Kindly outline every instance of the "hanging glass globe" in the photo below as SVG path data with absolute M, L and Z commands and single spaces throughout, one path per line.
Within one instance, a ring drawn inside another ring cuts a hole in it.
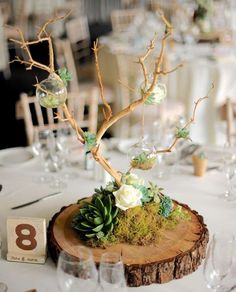
M 128 152 L 128 155 L 130 160 L 130 164 L 132 168 L 138 169 L 147 170 L 151 169 L 155 165 L 157 156 L 155 147 L 151 144 L 148 143 L 144 141 L 140 141 L 132 146 L 131 147 Z
M 56 108 L 61 105 L 66 101 L 67 95 L 67 91 L 66 86 L 65 86 L 63 81 L 55 74 L 50 74 L 48 78 L 41 81 L 37 87 L 36 91 L 36 95 L 39 100 L 40 105 L 47 108 Z
M 145 105 L 156 105 L 161 103 L 165 98 L 167 94 L 167 89 L 165 84 L 160 82 L 156 84 L 152 92 L 147 98 L 145 102 Z M 148 84 L 146 87 L 145 84 L 142 84 L 141 87 L 141 94 L 143 95 L 147 91 L 151 84 Z

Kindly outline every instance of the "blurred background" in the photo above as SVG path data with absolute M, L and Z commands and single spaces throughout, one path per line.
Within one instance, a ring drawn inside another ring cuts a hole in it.
M 159 16 L 158 10 L 162 9 L 174 28 L 174 36 L 168 41 L 163 68 L 164 72 L 170 70 L 180 63 L 185 65 L 170 75 L 163 75 L 159 82 L 160 86 L 165 85 L 167 89 L 167 96 L 164 102 L 156 107 L 146 106 L 144 110 L 145 116 L 145 130 L 150 131 L 155 128 L 158 121 L 164 122 L 168 125 L 177 124 L 191 117 L 195 100 L 207 94 L 213 81 L 215 86 L 208 101 L 200 106 L 197 116 L 197 122 L 194 126 L 191 133 L 192 139 L 204 144 L 221 144 L 224 138 L 226 126 L 220 113 L 227 97 L 236 98 L 236 84 L 235 80 L 236 72 L 236 1 L 224 0 L 220 1 L 206 0 L 79 0 L 12 0 L 6 1 L 0 0 L 0 79 L 1 97 L 0 116 L 0 149 L 18 146 L 24 146 L 28 144 L 25 112 L 22 107 L 21 96 L 23 92 L 32 97 L 35 93 L 36 75 L 39 81 L 47 77 L 47 72 L 38 69 L 26 70 L 25 65 L 14 61 L 16 54 L 24 61 L 26 57 L 16 43 L 11 41 L 12 38 L 16 40 L 20 37 L 18 31 L 11 27 L 18 27 L 23 31 L 26 40 L 33 40 L 44 22 L 56 15 L 63 15 L 71 10 L 70 15 L 64 20 L 48 26 L 53 38 L 56 68 L 66 67 L 72 75 L 72 79 L 67 90 L 89 96 L 93 94 L 100 100 L 91 48 L 93 41 L 98 38 L 101 46 L 100 55 L 100 63 L 106 97 L 114 112 L 118 111 L 140 95 L 140 88 L 143 81 L 140 66 L 135 62 L 145 51 L 151 39 L 157 33 L 157 44 L 152 56 L 148 60 L 147 64 L 148 72 L 152 72 L 165 28 Z M 141 118 L 142 114 L 140 110 L 120 122 L 108 133 L 107 137 L 127 138 L 141 135 Z M 48 64 L 48 44 L 43 42 L 30 47 L 32 55 L 37 61 Z M 97 109 L 98 115 L 98 126 L 101 118 L 101 104 L 99 100 Z

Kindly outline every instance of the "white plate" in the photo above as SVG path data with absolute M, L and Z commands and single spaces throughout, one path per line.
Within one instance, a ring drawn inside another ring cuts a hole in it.
M 34 157 L 32 153 L 31 153 L 29 149 L 22 147 L 18 147 L 14 148 L 10 148 L 4 149 L 0 151 L 0 165 L 7 166 L 13 166 L 25 163 L 33 159 Z

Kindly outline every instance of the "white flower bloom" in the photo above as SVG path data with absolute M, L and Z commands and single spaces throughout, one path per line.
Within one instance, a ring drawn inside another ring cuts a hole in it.
M 129 174 L 126 174 L 124 178 L 125 180 L 125 184 L 130 185 L 144 185 L 145 183 L 145 182 L 143 178 L 139 178 L 136 174 L 131 173 L 127 173 Z
M 142 205 L 141 198 L 142 198 L 142 194 L 141 191 L 135 188 L 131 185 L 129 185 L 123 184 L 117 191 L 113 193 L 116 199 L 116 206 L 122 210 L 127 210 L 127 209 Z

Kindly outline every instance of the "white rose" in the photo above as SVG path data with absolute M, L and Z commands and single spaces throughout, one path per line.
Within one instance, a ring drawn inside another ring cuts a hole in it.
M 116 199 L 116 206 L 122 210 L 127 210 L 127 209 L 142 205 L 141 198 L 142 198 L 142 194 L 141 191 L 135 188 L 131 185 L 129 185 L 123 184 L 117 191 L 113 193 Z
M 145 184 L 144 179 L 140 178 L 135 174 L 131 173 L 127 174 L 126 174 L 124 178 L 125 178 L 125 184 L 130 185 L 143 185 Z
M 150 95 L 148 97 L 145 102 L 146 105 L 152 105 L 161 103 L 163 101 L 167 94 L 167 90 L 166 85 L 162 83 L 158 83 L 154 88 Z

